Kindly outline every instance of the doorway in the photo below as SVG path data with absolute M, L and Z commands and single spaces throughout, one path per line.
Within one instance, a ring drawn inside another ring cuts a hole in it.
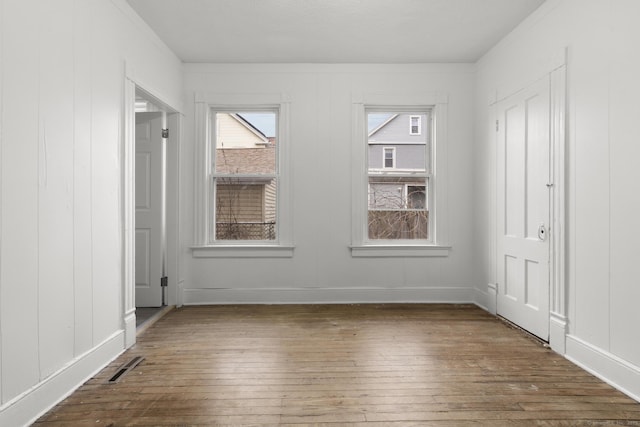
M 162 313 L 178 303 L 178 231 L 179 147 L 182 117 L 180 113 L 138 85 L 131 77 L 127 74 L 124 97 L 125 103 L 123 157 L 123 317 L 126 349 L 136 342 L 136 309 L 143 307 L 158 307 Z
M 148 307 L 160 307 L 166 305 L 165 289 L 167 280 L 166 275 L 166 136 L 162 135 L 166 127 L 166 112 L 145 98 L 143 94 L 136 92 L 135 128 L 135 308 Z
M 551 236 L 553 188 L 553 151 L 552 147 L 550 75 L 497 103 L 497 242 L 497 294 L 496 313 L 546 341 L 549 339 L 552 240 Z

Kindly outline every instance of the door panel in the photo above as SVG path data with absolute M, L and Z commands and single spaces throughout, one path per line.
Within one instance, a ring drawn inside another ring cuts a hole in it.
M 549 254 L 550 193 L 548 185 L 550 173 L 549 80 L 544 79 L 498 104 L 498 210 L 498 234 L 497 238 L 498 280 L 497 313 L 547 341 L 549 332 Z
M 162 155 L 162 120 L 161 113 L 136 113 L 136 154 L 135 163 L 136 219 L 135 245 L 136 255 L 135 261 L 136 307 L 158 307 L 162 305 L 162 290 L 161 286 L 162 264 Z

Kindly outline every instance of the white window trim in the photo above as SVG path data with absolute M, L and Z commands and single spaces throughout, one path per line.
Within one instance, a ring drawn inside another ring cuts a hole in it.
M 447 257 L 451 249 L 448 234 L 448 192 L 447 171 L 448 164 L 447 151 L 447 118 L 448 96 L 444 93 L 383 94 L 377 93 L 353 93 L 352 98 L 352 202 L 352 242 L 350 246 L 352 257 Z M 431 240 L 427 243 L 409 240 L 373 241 L 367 239 L 368 179 L 367 144 L 366 112 L 373 109 L 383 109 L 387 111 L 401 111 L 430 110 L 432 122 L 431 161 L 430 185 L 427 190 L 430 221 Z
M 396 169 L 396 148 L 394 147 L 383 147 L 382 158 L 383 156 L 382 166 L 382 170 L 395 169 Z M 386 167 L 386 154 L 387 150 L 391 150 L 392 154 L 392 166 L 390 167 Z
M 289 117 L 290 101 L 288 95 L 279 93 L 269 94 L 235 94 L 197 93 L 195 99 L 195 143 L 194 170 L 195 178 L 194 222 L 194 243 L 191 248 L 193 257 L 251 258 L 262 257 L 292 257 L 294 249 L 292 232 L 293 226 L 290 174 L 290 156 Z M 277 150 L 279 174 L 277 190 L 277 236 L 275 241 L 211 241 L 211 223 L 213 204 L 211 185 L 213 163 L 212 158 L 212 145 L 210 116 L 212 111 L 243 111 L 278 110 L 277 142 L 279 146 Z
M 410 115 L 409 118 L 409 134 L 412 135 L 421 135 L 422 127 L 422 116 L 418 115 Z M 418 131 L 416 132 L 412 132 L 412 122 L 414 118 L 417 118 L 418 122 Z

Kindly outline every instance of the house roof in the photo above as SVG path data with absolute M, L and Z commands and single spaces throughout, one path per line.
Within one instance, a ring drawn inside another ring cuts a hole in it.
M 224 174 L 273 174 L 276 170 L 276 153 L 274 144 L 269 144 L 264 147 L 250 148 L 216 149 L 216 172 Z
M 380 124 L 369 132 L 368 136 L 370 137 L 396 118 L 399 114 L 392 114 L 390 117 L 385 120 Z
M 254 133 L 266 142 L 268 142 L 268 137 L 261 131 L 247 120 L 240 114 L 236 113 L 232 113 L 231 116 L 237 120 L 251 131 Z

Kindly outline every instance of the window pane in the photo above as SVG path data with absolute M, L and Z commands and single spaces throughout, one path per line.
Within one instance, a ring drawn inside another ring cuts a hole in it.
M 215 144 L 215 162 L 213 183 L 215 187 L 215 240 L 276 240 L 276 226 L 277 150 L 276 137 L 277 112 L 214 112 Z
M 216 188 L 216 219 L 215 236 L 216 240 L 276 240 L 276 179 L 222 178 L 217 178 L 215 182 Z
M 368 229 L 369 239 L 375 240 L 376 239 L 428 239 L 428 212 L 423 210 L 419 211 L 385 210 L 370 210 L 368 213 Z
M 223 174 L 276 174 L 276 112 L 262 112 L 258 113 L 246 112 L 216 112 L 215 117 L 215 144 L 216 150 L 215 159 L 215 172 Z
M 427 123 L 427 112 L 409 112 L 389 113 L 379 112 L 367 113 L 368 125 L 368 201 L 367 226 L 369 239 L 384 239 L 388 240 L 409 239 L 429 240 L 428 178 L 423 175 L 429 172 L 429 150 L 428 132 L 423 132 L 422 125 Z
M 428 239 L 428 217 L 426 185 L 426 181 L 416 182 L 415 178 L 397 177 L 386 177 L 377 176 L 369 178 L 369 192 L 368 233 L 370 239 Z

